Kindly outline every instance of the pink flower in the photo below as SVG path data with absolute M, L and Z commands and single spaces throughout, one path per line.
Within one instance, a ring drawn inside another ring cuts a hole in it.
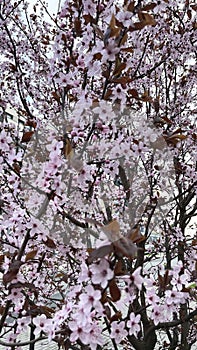
M 0 134 L 0 149 L 3 151 L 8 151 L 9 149 L 8 143 L 9 144 L 10 144 L 12 140 L 7 134 L 5 131 L 6 130 L 2 130 Z
M 166 304 L 168 305 L 175 304 L 173 305 L 178 305 L 185 303 L 187 296 L 188 298 L 188 293 L 172 290 L 166 290 L 165 292 L 166 300 Z
M 140 156 L 143 157 L 144 153 L 148 152 L 148 148 L 146 147 L 142 141 L 140 141 L 139 144 L 134 143 L 131 148 L 132 148 L 133 151 L 136 156 Z
M 54 321 L 55 326 L 58 326 L 62 324 L 65 320 L 66 319 L 68 318 L 70 313 L 72 310 L 73 306 L 72 302 L 69 302 L 65 305 L 63 305 L 62 309 L 57 311 L 54 315 L 53 321 Z
M 141 267 L 139 267 L 132 273 L 131 278 L 131 280 L 136 287 L 140 290 L 142 289 L 143 278 L 142 277 L 140 273 L 141 273 Z
M 151 318 L 156 326 L 157 325 L 159 324 L 159 323 L 164 321 L 165 320 L 164 313 L 164 307 L 162 306 L 156 305 L 155 304 L 151 314 Z
M 173 265 L 173 269 L 169 271 L 169 275 L 171 275 L 175 278 L 178 278 L 179 276 L 179 274 L 183 266 L 183 264 L 181 260 L 180 259 L 174 267 Z
M 24 296 L 21 291 L 20 288 L 13 288 L 12 287 L 11 292 L 7 298 L 9 300 L 11 300 L 16 303 L 19 301 L 24 299 Z
M 96 7 L 94 3 L 90 0 L 86 0 L 86 2 L 85 0 L 83 4 L 84 8 L 84 14 L 90 14 L 93 18 L 95 15 L 96 11 Z
M 126 281 L 125 290 L 124 290 L 126 294 L 124 295 L 126 295 L 125 298 L 125 302 L 128 303 L 132 303 L 135 299 L 136 298 L 135 293 L 135 286 L 134 288 L 133 283 L 128 283 L 128 281 Z
M 127 326 L 129 329 L 129 333 L 130 335 L 134 335 L 137 336 L 137 334 L 140 330 L 140 326 L 139 323 L 141 319 L 141 315 L 134 316 L 136 315 L 133 313 L 131 313 L 130 316 L 130 320 L 127 321 Z
M 83 344 L 87 344 L 89 343 L 89 339 L 91 327 L 90 324 L 85 324 L 84 328 L 75 321 L 70 321 L 69 323 L 69 327 L 72 332 L 70 336 L 70 340 L 71 342 L 75 342 L 78 339 L 80 339 Z
M 112 321 L 111 328 L 111 338 L 114 338 L 116 342 L 116 343 L 120 343 L 127 335 L 128 334 L 126 330 L 125 329 L 125 322 L 123 321 L 119 322 L 115 321 L 113 323 Z
M 183 274 L 181 275 L 176 278 L 172 278 L 171 284 L 175 287 L 172 288 L 175 289 L 175 288 L 180 291 L 182 290 L 184 286 L 188 283 L 189 276 L 185 274 Z
M 115 44 L 114 40 L 110 39 L 105 49 L 106 49 L 106 54 L 105 58 L 110 61 L 114 61 L 116 57 L 117 53 L 118 54 L 120 50 L 117 46 L 116 48 L 116 42 Z
M 99 301 L 101 298 L 101 293 L 100 291 L 95 289 L 90 285 L 88 285 L 85 290 L 87 292 L 82 294 L 79 297 L 80 301 L 78 305 L 83 307 L 84 311 L 88 313 L 93 308 L 91 307 L 96 307 L 100 305 Z
M 85 262 L 82 262 L 81 267 L 81 271 L 79 275 L 78 281 L 79 283 L 88 281 L 89 279 L 89 273 L 87 265 L 86 266 Z
M 27 317 L 23 317 L 17 320 L 17 333 L 20 334 L 23 332 L 25 332 L 27 330 L 28 326 L 31 322 L 31 317 L 29 316 Z
M 90 337 L 89 341 L 89 345 L 91 349 L 92 350 L 96 350 L 98 345 L 102 346 L 104 342 L 103 336 L 102 335 L 102 331 L 97 322 L 93 321 L 95 322 L 91 324 Z
M 61 152 L 61 150 L 63 146 L 63 142 L 61 141 L 57 141 L 57 140 L 52 138 L 52 142 L 47 145 L 46 148 L 49 152 L 50 150 L 50 158 L 54 158 L 55 156 L 60 154 Z
M 37 235 L 44 240 L 45 240 L 48 233 L 48 231 L 42 224 L 38 219 L 34 218 L 32 218 L 31 221 L 28 222 L 26 226 L 29 230 L 30 228 L 30 236 L 33 237 L 36 235 Z
M 62 165 L 62 161 L 60 157 L 60 156 L 55 154 L 53 158 L 52 159 L 51 157 L 49 162 L 45 164 L 45 171 L 48 176 L 50 176 L 55 175 L 58 171 L 58 170 L 61 166 Z
M 106 288 L 108 281 L 112 279 L 114 275 L 113 271 L 110 269 L 108 261 L 102 258 L 98 264 L 93 264 L 90 266 L 90 270 L 92 274 L 92 276 L 91 278 L 93 283 L 96 284 L 101 284 L 102 288 Z
M 49 327 L 48 327 L 50 323 L 50 321 L 51 320 L 47 319 L 46 315 L 42 314 L 43 315 L 38 316 L 34 318 L 33 317 L 33 322 L 36 327 L 34 331 L 34 334 L 37 335 L 42 331 L 46 331 L 49 330 Z
M 132 12 L 128 11 L 126 11 L 122 12 L 124 11 L 120 12 L 117 14 L 117 18 L 125 27 L 129 27 L 129 26 L 133 25 L 132 18 L 132 14 L 133 16 Z
M 152 288 L 149 290 L 147 288 L 147 290 L 146 296 L 148 304 L 152 304 L 150 305 L 158 303 L 160 299 L 159 298 L 156 294 L 155 290 L 156 289 Z

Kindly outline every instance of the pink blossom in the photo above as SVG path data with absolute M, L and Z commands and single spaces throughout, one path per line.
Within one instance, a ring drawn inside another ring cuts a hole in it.
M 133 145 L 132 143 L 132 147 L 131 145 L 133 151 L 136 156 L 140 156 L 144 158 L 144 153 L 147 152 L 148 152 L 148 150 L 147 145 L 146 147 L 142 141 L 139 141 L 139 144 L 134 143 Z
M 126 11 L 122 12 L 124 11 L 120 12 L 119 12 L 117 16 L 118 20 L 126 27 L 132 26 L 133 22 L 132 21 L 132 14 L 133 16 L 132 12 Z
M 86 0 L 84 3 L 84 14 L 89 14 L 94 17 L 95 15 L 96 9 L 95 5 L 92 0 Z
M 140 290 L 142 289 L 142 284 L 144 280 L 142 276 L 141 275 L 141 267 L 139 267 L 132 273 L 131 278 L 131 280 L 134 285 Z
M 123 321 L 119 322 L 117 321 L 113 321 L 111 324 L 111 338 L 114 338 L 117 344 L 119 344 L 128 334 L 125 328 L 125 322 Z
M 165 293 L 166 299 L 166 303 L 169 305 L 173 304 L 176 305 L 183 304 L 185 303 L 188 296 L 188 293 L 184 292 L 182 292 L 174 290 L 166 290 Z
M 160 299 L 156 293 L 156 290 L 153 288 L 149 289 L 148 288 L 146 295 L 147 300 L 148 304 L 152 304 L 156 305 L 154 304 L 159 303 Z
M 88 344 L 89 342 L 91 326 L 90 323 L 88 326 L 87 323 L 83 329 L 82 326 L 79 326 L 76 321 L 70 321 L 68 325 L 69 325 L 69 327 L 72 332 L 70 336 L 70 340 L 71 342 L 75 342 L 78 339 L 80 339 L 83 344 Z
M 99 301 L 101 298 L 101 293 L 99 290 L 95 289 L 90 285 L 88 285 L 85 289 L 85 293 L 80 294 L 79 299 L 80 299 L 79 306 L 83 307 L 85 311 L 86 312 L 88 313 L 92 308 L 93 307 L 98 307 L 102 308 L 101 303 L 100 305 Z
M 8 151 L 9 149 L 9 144 L 10 144 L 12 140 L 10 136 L 4 131 L 6 130 L 2 130 L 0 134 L 0 149 L 3 151 Z
M 81 269 L 78 280 L 80 283 L 83 282 L 84 282 L 88 281 L 90 277 L 89 275 L 89 271 L 87 266 L 85 262 L 82 261 L 81 265 Z
M 164 310 L 165 312 L 164 306 L 161 305 L 161 306 L 155 304 L 152 310 L 151 317 L 151 318 L 156 326 L 157 324 L 158 326 L 159 322 L 163 322 L 165 319 Z
M 172 278 L 171 283 L 174 286 L 173 289 L 176 289 L 180 291 L 182 290 L 184 286 L 186 286 L 187 283 L 188 285 L 189 276 L 186 274 L 181 274 L 181 275 L 175 278 Z
M 61 325 L 61 323 L 69 317 L 69 315 L 71 312 L 74 306 L 72 302 L 71 303 L 70 301 L 65 304 L 67 305 L 63 305 L 62 309 L 59 310 L 55 312 L 53 320 L 55 326 L 57 326 Z
M 31 317 L 29 316 L 27 317 L 23 317 L 17 320 L 17 333 L 20 334 L 25 331 L 27 331 L 27 329 L 29 325 L 31 322 Z
M 105 288 L 107 286 L 108 282 L 108 281 L 112 279 L 114 274 L 109 265 L 108 261 L 102 258 L 98 264 L 93 264 L 90 266 L 90 270 L 92 274 L 91 279 L 94 284 L 100 284 L 102 288 Z
M 22 293 L 20 288 L 13 288 L 12 287 L 11 292 L 7 298 L 9 300 L 11 300 L 15 302 L 16 303 L 22 299 L 22 300 L 24 299 L 24 295 Z
M 139 324 L 141 319 L 141 315 L 136 315 L 132 312 L 131 314 L 130 312 L 130 318 L 127 322 L 127 326 L 129 329 L 129 334 L 132 335 L 138 336 L 136 335 L 138 334 L 140 330 L 140 326 Z
M 34 331 L 34 334 L 37 335 L 41 332 L 44 331 L 45 333 L 48 329 L 49 323 L 50 325 L 50 320 L 48 319 L 47 318 L 45 314 L 43 314 L 34 318 L 33 319 L 33 323 L 35 326 L 36 327 Z
M 104 60 L 114 61 L 116 56 L 120 50 L 116 45 L 116 44 L 113 39 L 110 39 L 106 47 L 105 48 L 105 56 L 103 56 L 103 60 L 106 59 Z
M 104 343 L 104 341 L 102 333 L 102 329 L 98 322 L 94 321 L 91 325 L 90 335 L 89 340 L 89 345 L 91 349 L 92 350 L 96 350 L 98 345 L 102 346 Z

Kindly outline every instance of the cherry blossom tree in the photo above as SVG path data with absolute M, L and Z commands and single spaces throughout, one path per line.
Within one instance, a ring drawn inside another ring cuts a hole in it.
M 57 343 L 61 349 L 134 349 L 138 350 L 171 349 L 187 350 L 196 348 L 197 246 L 195 219 L 197 206 L 196 195 L 197 176 L 196 147 L 196 49 L 196 4 L 189 0 L 142 0 L 135 1 L 123 0 L 67 0 L 59 6 L 58 13 L 52 14 L 43 0 L 28 2 L 24 0 L 0 0 L 1 91 L 0 96 L 1 118 L 0 135 L 1 219 L 0 254 L 0 344 L 2 349 L 22 349 L 27 345 L 33 350 L 36 343 L 43 339 Z M 7 114 L 8 107 L 24 119 L 25 125 L 22 135 Z M 30 340 L 22 343 L 19 336 L 31 328 Z

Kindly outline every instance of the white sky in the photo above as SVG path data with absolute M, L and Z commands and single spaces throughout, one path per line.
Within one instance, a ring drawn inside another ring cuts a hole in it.
M 60 9 L 64 1 L 62 0 L 46 0 L 46 2 L 47 2 L 49 6 L 48 8 L 51 14 L 54 13 L 56 14 L 58 10 L 58 9 L 60 5 Z M 34 0 L 35 2 L 37 1 L 35 0 Z
M 62 5 L 63 5 L 64 1 L 65 0 L 37 0 L 39 1 L 35 0 L 31 0 L 31 1 L 29 0 L 30 9 L 33 9 L 34 4 L 39 3 L 41 6 L 43 2 L 44 4 L 44 2 L 48 4 L 48 10 L 52 16 L 53 13 L 54 14 L 56 15 L 58 10 L 60 10 Z

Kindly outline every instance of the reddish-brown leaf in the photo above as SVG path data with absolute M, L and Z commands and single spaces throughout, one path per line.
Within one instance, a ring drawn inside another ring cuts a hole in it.
M 132 230 L 129 235 L 128 238 L 130 238 L 130 239 L 133 243 L 137 243 L 136 244 L 141 242 L 147 239 L 146 238 L 146 237 L 140 233 L 139 227 L 136 227 L 138 228 Z
M 191 20 L 192 16 L 192 12 L 189 8 L 187 11 L 187 15 L 190 20 Z
M 104 44 L 107 45 L 108 41 L 109 38 L 113 37 L 118 38 L 120 34 L 121 30 L 121 27 L 117 27 L 116 24 L 116 19 L 114 14 L 112 14 L 111 20 L 109 25 L 104 35 L 103 41 L 104 39 Z
M 154 3 L 149 3 L 151 4 L 148 4 L 142 7 L 141 10 L 143 11 L 147 11 L 152 10 L 158 5 Z
M 116 253 L 121 256 L 125 256 L 130 258 L 134 258 L 136 256 L 138 248 L 137 247 L 132 241 L 125 237 L 121 237 L 120 239 L 114 242 L 113 243 Z
M 85 19 L 85 24 L 88 25 L 86 24 L 92 23 L 96 24 L 96 20 L 89 14 L 85 15 L 83 15 L 84 21 Z
M 34 284 L 32 283 L 24 282 L 26 283 L 19 282 L 14 283 L 10 284 L 9 288 L 11 289 L 14 288 L 27 288 L 31 290 L 31 291 L 36 290 L 36 288 Z
M 63 151 L 65 158 L 68 159 L 72 158 L 72 157 L 74 153 L 71 142 L 70 141 L 67 137 L 65 141 L 64 139 L 64 144 Z
M 102 31 L 101 30 L 97 25 L 94 24 L 92 25 L 98 37 L 102 40 L 104 40 L 104 35 Z
M 107 89 L 107 90 L 104 97 L 105 101 L 106 99 L 107 101 L 112 94 L 112 90 L 111 89 Z
M 10 63 L 10 69 L 15 72 L 16 70 L 17 72 L 17 68 L 14 64 Z
M 20 174 L 21 166 L 15 161 L 14 160 L 13 167 L 13 168 L 17 174 Z
M 126 67 L 126 63 L 124 62 L 121 63 L 120 61 L 119 65 L 118 63 L 113 72 L 114 77 L 116 75 L 122 74 L 121 73 Z
M 43 241 L 44 244 L 48 247 L 54 249 L 56 248 L 56 245 L 52 239 L 47 236 L 47 240 Z
M 162 116 L 162 120 L 168 124 L 171 125 L 172 123 L 172 122 L 168 117 L 164 116 L 163 118 Z
M 93 59 L 95 60 L 99 60 L 100 61 L 102 57 L 102 55 L 99 51 L 98 53 L 94 54 Z
M 140 30 L 144 28 L 146 25 L 147 24 L 143 21 L 141 22 L 135 22 L 133 26 L 131 28 L 130 26 L 130 31 L 136 30 Z
M 8 272 L 3 275 L 3 283 L 6 284 L 10 282 L 14 279 L 15 279 L 19 270 L 20 269 L 10 269 Z
M 103 305 L 107 302 L 108 302 L 109 298 L 108 298 L 106 290 L 102 293 L 101 302 Z
M 125 264 L 124 263 L 123 259 L 119 259 L 116 264 L 114 270 L 114 271 L 115 276 L 120 276 L 125 274 L 126 272 Z
M 112 321 L 117 321 L 121 319 L 122 318 L 122 314 L 121 311 L 119 311 L 115 313 L 110 319 L 110 323 L 114 322 Z
M 139 98 L 138 91 L 135 89 L 129 89 L 128 92 L 131 96 L 132 94 L 132 97 L 137 98 Z
M 53 98 L 58 102 L 60 102 L 60 97 L 56 91 L 53 91 L 52 94 Z
M 3 306 L 0 306 L 0 314 L 4 314 L 3 313 L 5 309 Z
M 74 28 L 77 35 L 78 36 L 80 36 L 82 32 L 81 27 L 81 22 L 77 17 L 74 22 Z
M 66 37 L 65 33 L 62 33 L 61 39 L 66 43 L 67 41 L 67 35 Z
M 171 135 L 164 135 L 164 138 L 168 145 L 169 144 L 177 146 L 176 145 L 177 143 L 186 139 L 188 137 L 182 134 L 173 134 Z
M 34 131 L 29 131 L 27 132 L 26 132 L 23 134 L 21 142 L 26 143 L 30 141 L 32 136 L 34 133 Z
M 4 255 L 0 255 L 0 267 L 4 262 L 5 255 L 4 257 Z
M 162 292 L 165 291 L 168 284 L 170 280 L 169 274 L 169 270 L 166 270 L 164 277 L 163 275 L 162 277 L 159 273 L 158 276 L 158 280 L 160 288 L 160 289 Z
M 151 96 L 150 96 L 148 91 L 146 90 L 145 90 L 141 97 L 142 101 L 147 102 L 152 102 L 153 101 Z
M 21 265 L 24 264 L 23 262 L 16 260 L 14 261 L 10 264 L 9 270 L 3 275 L 3 282 L 6 284 L 10 282 L 15 278 L 16 278 L 18 272 Z
M 109 78 L 110 72 L 108 69 L 107 70 L 103 70 L 102 74 L 107 80 Z
M 90 254 L 88 260 L 90 264 L 93 260 L 95 260 L 96 259 L 105 257 L 107 255 L 112 253 L 113 251 L 113 246 L 111 243 L 110 245 L 106 245 L 98 248 L 92 251 Z
M 197 239 L 194 239 L 192 242 L 192 246 L 196 246 L 197 244 Z
M 37 125 L 36 121 L 29 119 L 28 119 L 25 125 L 32 127 L 35 129 Z
M 124 48 L 121 48 L 121 51 L 126 52 L 134 53 L 132 52 L 134 51 L 132 46 Z
M 156 24 L 156 22 L 152 15 L 151 15 L 148 13 L 139 11 L 138 14 L 138 16 L 140 20 L 140 22 L 144 23 L 146 25 L 150 25 L 155 26 Z
M 29 252 L 26 254 L 25 262 L 26 261 L 28 261 L 34 259 L 34 258 L 36 255 L 38 250 L 33 250 Z
M 43 305 L 41 306 L 39 306 L 40 312 L 41 313 L 45 314 L 47 317 L 48 318 L 50 318 L 52 313 L 54 313 L 54 310 L 51 308 L 47 306 Z
M 119 288 L 118 287 L 115 279 L 112 279 L 109 283 L 109 289 L 112 300 L 112 301 L 116 302 L 116 301 L 120 300 L 121 296 L 121 293 Z
M 119 45 L 123 45 L 127 42 L 128 36 L 128 35 L 126 32 L 125 34 L 121 39 Z
M 111 242 L 118 240 L 120 237 L 120 226 L 117 220 L 115 219 L 113 220 L 108 224 L 102 227 L 102 230 L 106 235 Z
M 127 7 L 127 10 L 131 12 L 133 12 L 134 8 L 134 1 L 133 1 L 129 2 L 129 3 Z
M 109 306 L 107 305 L 104 306 L 105 312 L 105 313 L 108 319 L 110 320 L 111 318 L 111 310 Z

